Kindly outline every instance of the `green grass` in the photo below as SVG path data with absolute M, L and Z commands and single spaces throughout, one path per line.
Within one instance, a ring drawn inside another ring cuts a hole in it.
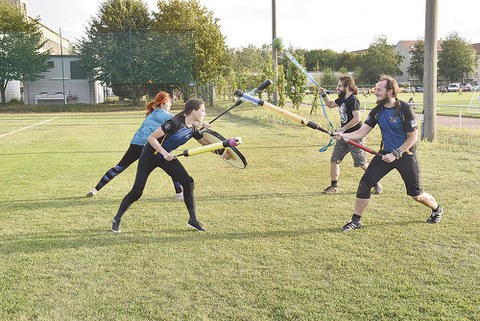
M 328 136 L 279 118 L 265 110 L 246 103 L 214 123 L 214 129 L 226 137 L 241 136 L 244 142 L 239 148 L 250 163 L 245 170 L 235 169 L 211 153 L 181 159 L 195 181 L 198 213 L 208 232 L 203 234 L 186 228 L 187 213 L 183 203 L 175 201 L 170 179 L 159 169 L 152 174 L 142 198 L 125 214 L 120 235 L 110 233 L 110 222 L 123 198 L 133 183 L 136 166 L 132 166 L 90 200 L 84 197 L 105 171 L 118 162 L 143 118 L 142 111 L 117 113 L 0 114 L 0 135 L 56 117 L 49 122 L 0 138 L 0 218 L 0 320 L 475 320 L 480 318 L 478 287 L 480 241 L 478 213 L 480 131 L 439 127 L 436 143 L 419 142 L 419 153 L 424 189 L 436 197 L 446 210 L 444 221 L 437 226 L 424 223 L 430 211 L 406 196 L 400 177 L 395 171 L 383 179 L 384 194 L 373 197 L 364 219 L 365 229 L 347 234 L 339 233 L 339 229 L 351 216 L 356 189 L 361 173 L 348 156 L 341 167 L 340 194 L 327 197 L 320 192 L 329 184 L 329 159 L 332 152 L 319 153 L 317 149 L 328 141 Z M 376 128 L 367 139 L 368 146 L 378 147 L 379 133 Z M 301 110 L 305 117 L 322 123 L 322 116 L 308 116 L 306 110 Z M 208 109 L 207 121 L 221 111 Z M 184 148 L 198 146 L 192 140 Z

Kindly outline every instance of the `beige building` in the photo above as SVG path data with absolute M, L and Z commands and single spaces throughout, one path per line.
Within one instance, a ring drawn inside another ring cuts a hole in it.
M 40 27 L 43 36 L 41 41 L 45 41 L 44 49 L 51 51 L 50 55 L 68 55 L 72 54 L 72 43 L 67 39 L 63 37 L 60 37 L 59 33 L 51 29 L 39 22 Z M 18 7 L 28 20 L 32 20 L 36 17 L 29 17 L 27 7 L 27 0 L 0 0 L 1 1 L 6 1 L 11 3 Z
M 404 57 L 399 69 L 401 70 L 403 74 L 394 78 L 400 83 L 413 83 L 417 84 L 420 83 L 420 80 L 408 74 L 408 68 L 410 64 L 413 52 L 416 44 L 418 40 L 404 40 L 399 42 L 395 47 L 395 51 Z M 472 46 L 476 51 L 478 59 L 477 68 L 474 74 L 470 75 L 464 80 L 470 82 L 477 83 L 480 78 L 480 43 L 472 44 Z M 442 48 L 442 42 L 440 39 L 437 43 L 437 53 L 441 52 Z

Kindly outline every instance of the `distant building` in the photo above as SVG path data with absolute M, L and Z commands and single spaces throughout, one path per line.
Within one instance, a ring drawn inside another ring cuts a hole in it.
M 408 73 L 408 67 L 410 66 L 412 55 L 418 40 L 403 40 L 399 41 L 395 47 L 395 51 L 403 57 L 403 59 L 400 65 L 400 69 L 402 74 L 394 77 L 398 83 L 418 83 L 422 81 L 415 77 L 410 76 Z M 441 52 L 442 48 L 441 47 L 442 41 L 437 41 L 437 52 Z
M 477 83 L 477 85 L 480 81 L 480 43 L 475 43 L 477 44 L 472 44 L 473 48 L 476 50 L 477 56 L 477 61 L 476 78 L 476 82 L 475 80 L 473 81 Z
M 31 82 L 24 82 L 24 96 L 25 104 L 31 105 L 52 104 L 74 104 L 78 103 L 93 104 L 105 102 L 105 87 L 98 81 L 90 81 L 79 65 L 77 56 L 63 56 L 53 55 L 48 58 L 47 65 L 52 68 L 43 74 L 41 79 Z
M 42 33 L 41 41 L 45 43 L 43 47 L 44 51 L 50 50 L 50 55 L 68 55 L 72 54 L 72 50 L 73 46 L 71 42 L 67 39 L 63 37 L 60 37 L 59 33 L 56 32 L 39 22 L 40 29 Z M 21 100 L 23 91 L 23 83 L 19 81 L 10 81 L 7 86 L 6 91 L 6 98 L 7 102 L 13 100 Z M 19 8 L 21 12 L 25 15 L 26 19 L 33 20 L 33 18 L 28 16 L 27 9 L 27 0 L 0 0 L 12 3 Z

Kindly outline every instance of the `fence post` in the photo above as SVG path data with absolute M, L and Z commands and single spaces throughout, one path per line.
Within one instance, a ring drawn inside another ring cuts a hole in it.
M 462 112 L 463 108 L 461 107 L 460 106 L 459 119 L 459 128 L 462 128 Z

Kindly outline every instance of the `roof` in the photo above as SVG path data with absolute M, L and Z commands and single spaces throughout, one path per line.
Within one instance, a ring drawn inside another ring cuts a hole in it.
M 416 45 L 419 40 L 402 40 L 398 42 L 397 46 L 400 45 L 401 45 L 408 49 L 409 52 L 413 51 Z M 443 41 L 441 40 L 437 40 L 437 50 L 438 52 L 442 51 L 442 45 Z
M 476 51 L 477 54 L 480 54 L 480 43 L 475 43 L 477 44 L 472 44 L 472 46 Z

